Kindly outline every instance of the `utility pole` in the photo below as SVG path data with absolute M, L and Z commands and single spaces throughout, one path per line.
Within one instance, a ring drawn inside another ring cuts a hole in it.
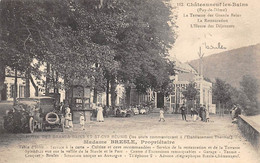
M 200 80 L 199 78 L 200 85 L 199 83 L 200 87 L 199 85 L 200 89 L 200 104 L 202 104 L 204 103 L 203 99 L 204 99 L 203 95 L 204 97 L 202 85 L 203 77 L 203 65 L 202 67 L 203 63 L 203 59 L 204 53 L 202 53 L 201 48 L 200 46 L 198 54 L 199 58 L 199 72 Z M 201 99 L 201 95 L 202 93 L 202 97 Z
M 202 53 L 201 48 L 200 46 L 198 54 L 199 58 L 199 75 L 202 76 L 203 76 L 203 59 L 204 53 Z

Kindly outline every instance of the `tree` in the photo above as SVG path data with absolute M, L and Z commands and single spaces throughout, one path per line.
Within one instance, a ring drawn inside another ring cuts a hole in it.
M 259 86 L 258 81 L 257 79 L 249 75 L 244 75 L 241 82 L 240 83 L 241 91 L 239 100 L 242 101 L 240 104 L 243 108 L 246 114 L 249 115 L 254 115 L 259 113 L 260 111 L 257 97 L 258 97 L 259 90 Z
M 166 58 L 168 54 L 168 49 L 174 42 L 174 34 L 172 28 L 169 24 L 173 23 L 171 15 L 171 9 L 167 2 L 162 0 L 154 0 L 150 1 L 146 0 L 143 1 L 133 0 L 131 1 L 122 1 L 122 5 L 125 12 L 123 21 L 125 25 L 120 28 L 117 32 L 117 37 L 119 42 L 115 45 L 116 55 L 113 59 L 119 63 L 119 67 L 116 72 L 114 78 L 112 74 L 112 79 L 116 78 L 117 81 L 125 84 L 128 93 L 126 98 L 129 98 L 131 85 L 134 84 L 139 92 L 145 92 L 149 88 L 160 90 L 170 82 L 169 78 L 170 72 L 168 68 L 169 66 L 169 62 Z M 112 89 L 111 93 L 113 98 L 114 91 Z M 114 102 L 114 99 L 110 100 Z
M 182 93 L 184 97 L 187 101 L 191 101 L 192 105 L 191 103 L 192 107 L 194 107 L 194 101 L 197 101 L 196 97 L 197 97 L 198 92 L 195 86 L 195 83 L 193 82 L 191 82 Z
M 246 115 L 254 115 L 259 113 L 259 108 L 257 98 L 259 87 L 257 79 L 248 75 L 244 75 L 240 84 L 240 89 L 235 88 L 233 87 L 229 84 L 222 80 L 216 78 L 216 82 L 213 86 L 213 99 L 214 101 L 219 103 L 219 106 L 222 105 L 222 107 L 230 108 L 231 109 L 232 108 L 234 104 L 239 105 Z
M 182 93 L 185 98 L 185 99 L 190 100 L 195 100 L 196 97 L 198 93 L 197 89 L 195 87 L 195 83 L 191 82 L 187 87 Z
M 1 36 L 3 43 L 1 49 L 3 49 L 3 53 L 6 57 L 4 58 L 7 62 L 6 66 L 15 67 L 23 65 L 23 67 L 19 67 L 19 70 L 31 69 L 31 63 L 34 58 L 42 63 L 46 63 L 51 66 L 53 71 L 58 72 L 59 76 L 67 81 L 66 87 L 70 85 L 76 77 L 80 77 L 83 79 L 87 76 L 91 83 L 81 83 L 83 84 L 94 85 L 94 79 L 97 73 L 100 76 L 99 70 L 95 69 L 93 65 L 98 64 L 102 66 L 110 67 L 114 64 L 112 63 L 105 62 L 113 57 L 113 51 L 109 45 L 98 42 L 95 38 L 99 38 L 98 35 L 105 33 L 106 39 L 113 40 L 114 35 L 111 27 L 115 25 L 114 20 L 119 21 L 119 19 L 111 18 L 111 14 L 104 14 L 104 12 L 96 12 L 96 6 L 98 6 L 98 0 L 94 0 L 88 3 L 82 0 L 73 3 L 68 0 L 63 1 L 59 0 L 53 1 L 9 1 L 3 0 L 1 3 L 1 10 L 3 14 L 1 16 L 1 32 Z M 50 75 L 48 70 L 46 74 L 48 79 Z
M 96 90 L 99 89 L 103 90 L 105 85 L 110 88 L 112 105 L 114 105 L 116 83 L 134 83 L 138 84 L 141 78 L 147 79 L 145 89 L 149 87 L 157 89 L 161 89 L 169 83 L 169 61 L 166 59 L 170 45 L 174 43 L 174 34 L 172 28 L 171 9 L 167 0 L 146 0 L 142 1 L 134 0 L 129 1 L 119 0 L 92 0 L 88 1 L 84 0 L 70 1 L 71 0 L 39 1 L 35 0 L 27 1 L 14 1 L 2 0 L 1 3 L 1 32 L 1 52 L 4 56 L 2 62 L 9 61 L 4 66 L 8 66 L 22 71 L 27 72 L 27 77 L 31 77 L 28 73 L 36 73 L 37 68 L 31 62 L 36 59 L 39 64 L 50 65 L 52 71 L 46 71 L 45 77 L 49 78 L 53 72 L 60 78 L 64 78 L 64 88 L 67 89 L 73 84 L 74 79 L 80 79 L 82 85 L 90 86 Z M 51 82 L 46 81 L 46 85 Z
M 36 6 L 31 6 L 27 3 L 22 1 L 12 1 L 2 0 L 0 3 L 0 13 L 1 11 L 0 22 L 1 26 L 0 27 L 1 32 L 0 35 L 0 49 L 1 59 L 0 64 L 2 65 L 0 70 L 1 78 L 0 87 L 2 87 L 5 79 L 5 71 L 7 66 L 11 68 L 17 75 L 17 71 L 21 72 L 26 79 L 26 96 L 29 96 L 29 92 L 30 92 L 28 83 L 30 78 L 30 73 L 39 73 L 38 68 L 31 64 L 34 57 L 34 54 L 31 47 L 34 45 L 38 35 L 31 25 L 30 20 L 28 20 L 28 14 L 30 15 L 31 10 L 33 14 L 36 10 Z M 15 89 L 17 86 L 15 81 L 15 83 Z M 16 74 L 14 78 L 17 78 Z M 17 92 L 13 93 L 17 95 Z M 14 80 L 17 81 L 17 79 Z
M 224 81 L 218 78 L 216 78 L 216 81 L 213 86 L 213 100 L 214 100 L 218 103 L 219 111 L 222 111 L 222 114 L 224 114 L 224 107 L 231 99 L 230 85 L 228 84 Z M 222 104 L 222 108 L 221 106 Z
M 250 101 L 255 103 L 256 101 L 257 103 L 257 95 L 259 91 L 259 87 L 258 80 L 255 78 L 249 75 L 244 75 L 241 82 L 240 81 L 241 90 L 245 93 L 247 97 Z

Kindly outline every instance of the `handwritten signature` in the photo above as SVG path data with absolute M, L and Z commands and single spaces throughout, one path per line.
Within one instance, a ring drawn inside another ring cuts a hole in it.
M 210 45 L 205 42 L 202 44 L 204 45 L 206 49 L 228 49 L 226 47 L 219 42 L 218 43 L 217 45 Z

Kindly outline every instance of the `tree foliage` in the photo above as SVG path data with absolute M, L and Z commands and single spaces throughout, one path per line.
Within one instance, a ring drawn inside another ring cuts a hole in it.
M 259 87 L 258 80 L 255 78 L 249 75 L 244 75 L 240 83 L 241 90 L 241 94 L 240 99 L 241 103 L 240 103 L 243 107 L 246 114 L 249 115 L 259 114 L 260 112 L 259 102 L 258 99 L 259 91 Z
M 195 100 L 198 93 L 198 92 L 195 86 L 195 83 L 191 82 L 187 87 L 182 93 L 185 98 L 185 99 L 190 100 Z
M 2 58 L 1 62 L 10 67 L 23 71 L 29 70 L 32 72 L 39 70 L 39 65 L 47 63 L 51 65 L 51 69 L 64 79 L 65 88 L 68 88 L 76 79 L 81 82 L 80 84 L 102 89 L 107 84 L 106 80 L 109 80 L 112 88 L 114 89 L 117 83 L 134 83 L 139 91 L 143 92 L 148 88 L 164 91 L 169 90 L 168 85 L 170 83 L 169 76 L 173 74 L 173 64 L 167 58 L 168 54 L 168 50 L 174 42 L 175 38 L 175 34 L 172 29 L 175 24 L 168 0 L 102 0 L 52 0 L 54 1 L 44 0 L 40 1 L 36 0 L 25 1 L 19 0 L 13 1 L 5 0 L 1 0 L 0 5 L 1 19 L 0 47 Z M 38 64 L 31 64 L 36 59 Z M 110 92 L 115 94 L 115 89 Z
M 257 98 L 258 96 L 259 87 L 257 79 L 247 75 L 244 75 L 240 83 L 240 89 L 235 88 L 233 87 L 229 84 L 222 80 L 216 78 L 216 82 L 213 87 L 213 98 L 217 103 L 218 101 L 222 104 L 226 104 L 224 105 L 228 108 L 226 109 L 231 108 L 234 104 L 239 105 L 246 115 L 254 115 L 259 113 L 259 107 Z
M 216 81 L 213 86 L 213 96 L 214 100 L 215 100 L 221 104 L 225 104 L 231 99 L 230 86 L 229 84 L 228 84 L 224 81 L 218 78 L 216 78 Z
M 169 24 L 172 23 L 171 10 L 170 6 L 165 1 L 149 0 L 140 1 L 136 0 L 128 1 L 124 8 L 126 12 L 124 21 L 126 25 L 118 31 L 117 38 L 119 39 L 119 43 L 116 47 L 117 53 L 115 58 L 120 64 L 120 68 L 118 71 L 118 79 L 124 82 L 128 81 L 135 84 L 139 92 L 145 92 L 147 88 L 152 88 L 158 90 L 169 83 L 169 75 L 174 73 L 169 70 L 173 70 L 173 64 L 166 58 L 168 54 L 168 49 L 174 42 L 174 35 L 172 28 Z
M 255 78 L 251 76 L 247 75 L 245 75 L 244 77 L 243 75 L 242 81 L 240 83 L 241 89 L 246 95 L 248 99 L 252 102 L 256 102 L 257 100 L 257 96 L 259 92 L 259 87 L 258 80 Z

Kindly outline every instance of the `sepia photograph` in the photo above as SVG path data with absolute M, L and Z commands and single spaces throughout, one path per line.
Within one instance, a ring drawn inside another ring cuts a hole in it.
M 260 163 L 260 17 L 259 0 L 94 0 L 0 0 L 0 163 L 68 163 L 72 162 L 109 163 L 141 163 L 145 162 L 158 163 L 171 163 L 175 162 L 186 163 Z

